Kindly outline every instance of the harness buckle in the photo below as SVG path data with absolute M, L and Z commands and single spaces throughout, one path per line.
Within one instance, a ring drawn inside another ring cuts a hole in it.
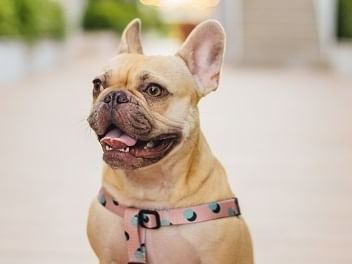
M 142 209 L 138 212 L 138 224 L 144 228 L 149 229 L 159 229 L 161 226 L 160 216 L 158 212 L 154 210 Z M 147 225 L 148 222 L 152 220 L 150 219 L 149 219 L 148 215 L 153 215 L 155 219 L 155 226 L 151 226 Z
M 235 216 L 240 216 L 241 214 L 241 210 L 239 204 L 237 196 L 236 198 L 235 196 L 234 201 L 236 207 L 236 211 L 237 211 Z

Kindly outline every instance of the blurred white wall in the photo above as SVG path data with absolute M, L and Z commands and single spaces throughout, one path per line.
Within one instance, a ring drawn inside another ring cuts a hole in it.
M 277 64 L 290 65 L 313 64 L 319 63 L 321 59 L 320 55 L 318 27 L 315 12 L 314 0 L 298 0 L 294 1 L 280 0 L 237 0 L 235 1 L 220 1 L 217 16 L 224 24 L 228 34 L 228 45 L 227 49 L 229 60 L 247 64 Z

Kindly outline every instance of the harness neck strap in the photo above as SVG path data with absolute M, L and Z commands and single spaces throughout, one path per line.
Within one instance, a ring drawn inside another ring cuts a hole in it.
M 102 187 L 98 196 L 98 202 L 111 212 L 123 218 L 124 222 L 125 238 L 127 242 L 128 254 L 128 263 L 146 263 L 146 248 L 145 233 L 146 229 L 158 229 L 165 226 L 189 224 L 235 216 L 240 216 L 241 213 L 237 198 L 230 199 L 198 205 L 192 207 L 167 209 L 154 209 L 156 210 L 134 208 L 121 205 Z

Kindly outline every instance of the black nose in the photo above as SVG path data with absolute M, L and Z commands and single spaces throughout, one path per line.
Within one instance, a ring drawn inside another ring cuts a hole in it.
M 103 101 L 108 104 L 110 103 L 114 104 L 115 103 L 117 104 L 126 103 L 128 102 L 128 98 L 126 93 L 122 91 L 113 91 L 115 92 L 111 92 L 104 97 Z
M 121 103 L 126 103 L 128 102 L 128 98 L 126 93 L 122 91 L 117 91 L 115 97 L 116 103 L 120 104 Z

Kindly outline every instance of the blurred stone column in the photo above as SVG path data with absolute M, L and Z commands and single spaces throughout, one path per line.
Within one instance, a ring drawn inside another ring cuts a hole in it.
M 75 31 L 80 29 L 81 21 L 84 9 L 86 5 L 87 0 L 55 0 L 60 3 L 61 3 L 64 9 L 65 15 L 67 20 L 69 31 Z
M 227 35 L 226 47 L 225 62 L 229 64 L 234 65 L 240 63 L 242 59 L 243 51 L 243 16 L 242 0 L 230 0 L 232 1 L 224 0 L 218 2 L 219 3 L 215 12 L 215 18 L 219 20 L 225 28 Z
M 336 17 L 337 9 L 336 11 L 337 1 L 335 0 L 315 0 L 315 5 L 317 12 L 317 19 L 318 23 L 319 35 L 322 51 L 325 52 L 329 50 L 331 46 L 336 44 L 337 39 L 336 38 Z

